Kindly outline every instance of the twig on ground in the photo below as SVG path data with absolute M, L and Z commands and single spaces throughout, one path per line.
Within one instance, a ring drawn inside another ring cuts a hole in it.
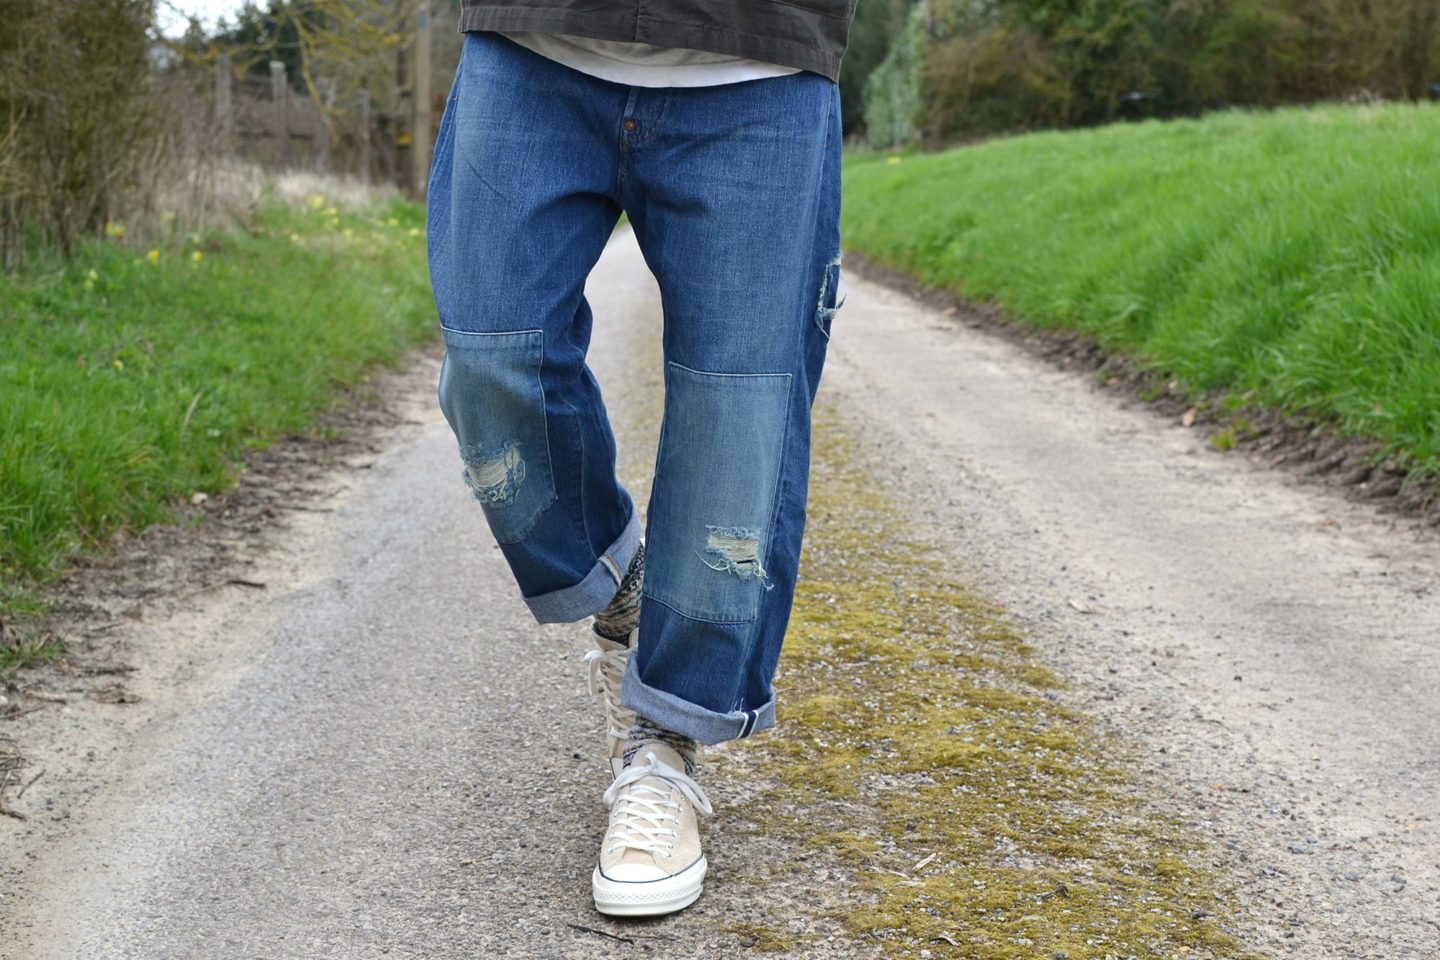
M 111 704 L 130 704 L 139 702 L 140 697 L 126 689 L 122 684 L 117 683 L 109 687 L 90 692 L 91 698 L 97 702 Z
M 4 794 L 13 776 L 14 766 L 7 766 L 0 774 L 0 814 L 24 821 L 28 819 L 25 815 L 8 807 L 4 802 Z
M 598 935 L 609 939 L 632 944 L 636 941 L 632 938 L 613 934 L 603 930 L 578 924 L 566 922 L 566 925 L 572 929 L 579 931 Z
M 16 795 L 16 800 L 21 799 L 31 786 L 42 777 L 46 769 L 42 768 L 40 771 L 20 788 Z
M 97 664 L 78 667 L 78 672 L 89 676 L 122 675 L 133 673 L 138 669 L 134 665 L 122 664 Z

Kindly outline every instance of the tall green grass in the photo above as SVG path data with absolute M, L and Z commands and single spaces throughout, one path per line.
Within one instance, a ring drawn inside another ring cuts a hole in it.
M 1301 413 L 1377 440 L 1424 472 L 1440 472 L 1440 109 L 1430 104 L 1297 109 L 1270 113 L 1227 112 L 1196 120 L 1119 125 L 1079 132 L 1034 134 L 931 155 L 853 156 L 847 161 L 844 224 L 847 247 L 965 297 L 996 301 L 1017 318 L 1037 325 L 1073 328 L 1176 375 L 1190 390 L 1227 392 L 1234 399 Z
M 270 205 L 245 232 L 174 238 L 152 251 L 111 241 L 90 243 L 73 262 L 33 263 L 22 275 L 0 279 L 0 611 L 22 607 L 33 585 L 58 572 L 77 551 L 122 528 L 137 528 L 164 518 L 172 499 L 227 486 L 244 452 L 311 426 L 315 417 L 378 362 L 393 361 L 435 329 L 423 248 L 423 211 L 406 202 L 361 213 L 345 213 L 318 196 L 304 211 Z

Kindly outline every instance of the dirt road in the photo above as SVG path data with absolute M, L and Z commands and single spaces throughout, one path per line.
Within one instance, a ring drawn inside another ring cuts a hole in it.
M 325 512 L 302 514 L 249 577 L 268 588 L 216 590 L 117 639 L 141 668 L 133 707 L 80 704 L 27 717 L 22 735 L 47 773 L 18 804 L 32 820 L 0 823 L 0 941 L 8 958 L 241 958 L 733 956 L 742 941 L 734 931 L 767 904 L 804 901 L 814 891 L 727 885 L 725 865 L 775 855 L 762 838 L 711 825 L 714 879 L 700 905 L 673 921 L 618 927 L 592 913 L 587 876 L 603 820 L 598 714 L 583 688 L 583 627 L 536 627 L 528 621 L 457 471 L 452 438 L 423 390 L 413 418 L 366 469 L 340 475 Z M 1104 397 L 1089 384 L 883 289 L 850 279 L 824 389 L 890 471 L 875 482 L 932 524 L 965 574 L 1023 618 L 1051 662 L 1075 681 L 1069 695 L 1132 746 L 1140 779 L 1213 840 L 1216 860 L 1244 878 L 1252 946 L 1275 957 L 1440 957 L 1440 549 L 1433 540 L 1208 448 L 1195 433 Z M 618 234 L 588 287 L 598 320 L 593 359 L 618 428 L 626 476 L 639 477 L 653 451 L 659 383 L 653 344 L 660 320 L 655 291 L 631 238 Z M 874 946 L 835 939 L 812 944 L 807 956 L 872 956 Z
M 1198 433 L 1139 408 L 1124 408 L 1085 379 L 916 307 L 899 294 L 864 284 L 855 290 L 830 384 L 870 420 L 872 443 L 884 448 L 907 495 L 942 524 L 967 575 L 1026 616 L 1087 710 L 1137 746 L 1145 780 L 1212 838 L 1223 860 L 1242 877 L 1256 923 L 1249 943 L 1279 957 L 1440 958 L 1440 550 L 1434 537 L 1239 458 L 1212 451 Z

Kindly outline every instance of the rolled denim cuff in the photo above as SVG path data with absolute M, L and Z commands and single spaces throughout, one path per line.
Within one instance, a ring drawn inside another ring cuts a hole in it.
M 775 695 L 772 687 L 767 701 L 756 709 L 731 711 L 724 713 L 712 711 L 644 683 L 637 674 L 635 657 L 631 657 L 622 685 L 622 703 L 644 718 L 666 729 L 709 745 L 747 737 L 755 733 L 775 726 Z
M 575 622 L 603 610 L 611 601 L 641 542 L 642 528 L 637 515 L 633 512 L 630 520 L 621 534 L 601 555 L 581 582 L 569 587 L 523 599 L 538 623 L 566 623 Z

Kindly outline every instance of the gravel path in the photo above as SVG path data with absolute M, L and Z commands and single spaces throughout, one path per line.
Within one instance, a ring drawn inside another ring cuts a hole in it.
M 416 394 L 416 418 L 316 513 L 302 514 L 249 577 L 269 588 L 217 590 L 117 638 L 141 668 L 132 707 L 78 703 L 16 721 L 42 778 L 18 804 L 32 820 L 0 823 L 0 954 L 29 958 L 426 958 L 472 954 L 525 957 L 734 956 L 745 923 L 792 901 L 812 907 L 824 889 L 757 888 L 741 881 L 747 866 L 784 853 L 719 817 L 708 831 L 714 879 L 698 907 L 668 921 L 616 926 L 592 912 L 587 875 L 603 821 L 599 716 L 583 687 L 583 627 L 536 627 L 528 621 L 456 468 L 452 439 L 425 389 Z M 1440 648 L 1440 552 L 1434 543 L 1320 492 L 1294 490 L 1283 478 L 1206 449 L 1198 438 L 893 293 L 855 281 L 839 318 L 826 392 L 892 471 L 875 481 L 922 512 L 967 575 L 1025 619 L 1055 664 L 1076 681 L 1070 695 L 1132 745 L 1138 777 L 1214 840 L 1216 861 L 1244 876 L 1255 945 L 1275 957 L 1439 957 Z M 639 489 L 654 446 L 659 384 L 654 286 L 627 233 L 618 235 L 590 283 L 599 326 L 592 356 L 621 438 L 623 474 Z M 806 950 L 815 957 L 870 957 L 873 946 L 823 939 Z M 722 761 L 714 788 L 744 798 Z
M 896 468 L 884 481 L 916 506 L 969 578 L 1024 618 L 1049 660 L 1075 681 L 1074 700 L 1134 747 L 1134 766 L 1144 782 L 1214 841 L 1216 861 L 1240 876 L 1256 924 L 1249 942 L 1272 956 L 1435 959 L 1440 951 L 1440 546 L 1430 534 L 1207 447 L 1202 437 L 1143 408 L 1122 406 L 1086 378 L 1070 374 L 884 288 L 854 282 L 826 376 L 877 452 Z

